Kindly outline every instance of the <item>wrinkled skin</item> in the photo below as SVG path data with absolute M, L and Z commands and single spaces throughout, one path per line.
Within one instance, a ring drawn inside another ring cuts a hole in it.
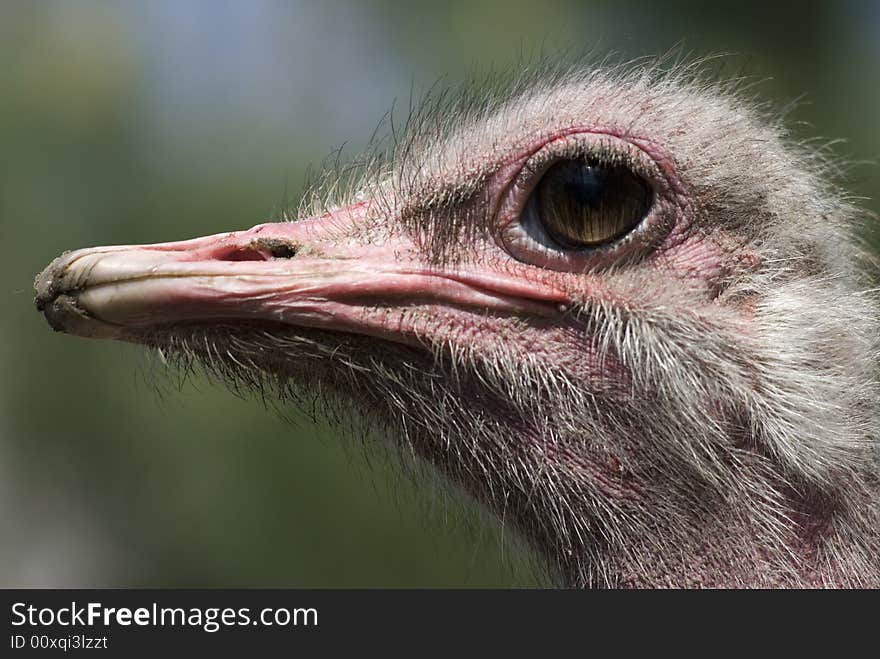
M 419 118 L 388 164 L 365 176 L 355 196 L 327 200 L 329 210 L 280 223 L 180 242 L 77 250 L 57 258 L 36 280 L 37 304 L 53 328 L 76 335 L 139 342 L 185 358 L 195 358 L 232 380 L 287 389 L 291 381 L 349 399 L 407 452 L 433 464 L 506 520 L 512 520 L 563 584 L 579 586 L 880 586 L 875 305 L 864 289 L 854 233 L 859 213 L 828 180 L 828 168 L 763 122 L 728 89 L 699 82 L 682 73 L 636 70 L 560 73 L 518 95 L 475 108 L 444 107 Z M 558 160 L 597 152 L 624 164 L 651 184 L 653 206 L 637 228 L 624 237 L 594 250 L 568 250 L 548 246 L 524 220 L 523 209 L 541 173 Z

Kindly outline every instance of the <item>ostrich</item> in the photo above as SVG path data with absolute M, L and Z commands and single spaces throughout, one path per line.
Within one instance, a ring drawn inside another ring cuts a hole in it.
M 360 412 L 402 452 L 432 465 L 524 535 L 561 585 L 573 587 L 880 587 L 880 484 L 878 478 L 877 310 L 856 233 L 862 213 L 832 181 L 836 167 L 821 150 L 794 141 L 734 83 L 710 82 L 696 65 L 641 64 L 525 73 L 503 92 L 441 95 L 413 112 L 382 158 L 374 154 L 354 179 L 328 178 L 303 198 L 298 219 L 178 242 L 83 249 L 57 257 L 35 280 L 36 305 L 55 331 L 141 343 L 187 366 L 195 362 L 232 383 L 301 400 L 317 394 Z

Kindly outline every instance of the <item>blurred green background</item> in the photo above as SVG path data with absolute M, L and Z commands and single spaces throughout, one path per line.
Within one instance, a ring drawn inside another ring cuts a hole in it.
M 149 362 L 138 347 L 54 335 L 32 307 L 32 277 L 62 250 L 99 244 L 157 242 L 246 227 L 277 216 L 284 204 L 297 200 L 306 170 L 346 141 L 355 153 L 395 98 L 405 107 L 412 86 L 427 87 L 441 76 L 455 83 L 475 68 L 513 64 L 521 52 L 595 49 L 629 56 L 664 52 L 680 42 L 696 54 L 728 52 L 727 71 L 771 78 L 757 89 L 779 107 L 804 94 L 804 102 L 788 117 L 798 136 L 844 137 L 836 153 L 857 161 L 880 156 L 880 5 L 869 0 L 819 3 L 717 2 L 634 3 L 607 1 L 304 2 L 147 0 L 134 2 L 1 2 L 0 7 L 0 247 L 0 586 L 467 586 L 532 585 L 537 581 L 510 532 L 480 517 L 463 499 L 417 488 L 385 464 L 337 441 L 332 430 L 302 421 L 290 425 L 255 401 L 242 400 L 199 379 L 161 397 L 149 380 Z M 876 212 L 880 195 L 877 166 L 858 166 L 847 185 Z

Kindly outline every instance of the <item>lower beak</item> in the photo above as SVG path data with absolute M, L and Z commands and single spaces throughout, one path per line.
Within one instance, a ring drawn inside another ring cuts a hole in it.
M 418 342 L 419 327 L 390 319 L 389 310 L 423 305 L 442 306 L 457 310 L 546 316 L 557 314 L 556 306 L 563 301 L 558 292 L 526 289 L 506 275 L 471 267 L 441 268 L 426 265 L 411 242 L 399 239 L 371 242 L 350 238 L 357 233 L 345 230 L 352 225 L 355 211 L 345 210 L 300 222 L 263 224 L 245 231 L 213 235 L 186 241 L 134 246 L 97 247 L 70 252 L 54 260 L 35 280 L 36 305 L 54 329 L 85 337 L 136 340 L 152 328 L 184 323 L 253 323 L 325 329 L 369 335 L 410 343 Z

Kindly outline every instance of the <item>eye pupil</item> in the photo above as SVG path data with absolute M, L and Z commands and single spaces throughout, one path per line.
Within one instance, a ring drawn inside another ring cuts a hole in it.
M 588 165 L 574 167 L 565 167 L 566 171 L 562 174 L 564 191 L 572 203 L 590 207 L 594 209 L 598 207 L 606 190 L 607 184 L 607 176 L 603 176 L 604 172 L 595 167 Z
M 537 186 L 534 195 L 534 202 L 541 221 L 550 238 L 562 247 L 572 249 L 596 246 L 618 239 L 636 227 L 648 212 L 652 199 L 651 189 L 645 181 L 624 166 L 581 159 L 562 161 L 549 168 Z

